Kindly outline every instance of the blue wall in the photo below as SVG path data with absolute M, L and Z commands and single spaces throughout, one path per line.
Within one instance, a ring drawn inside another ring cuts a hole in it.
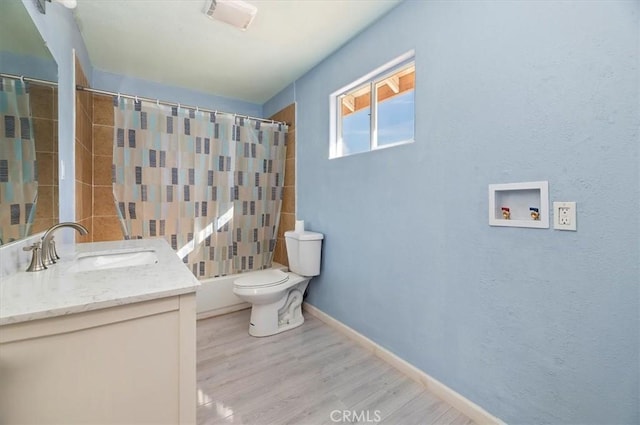
M 326 233 L 322 273 L 310 284 L 309 302 L 399 355 L 510 424 L 640 423 L 639 402 L 639 183 L 638 2 L 405 1 L 296 82 L 265 105 L 267 115 L 288 102 L 297 101 L 298 216 L 312 229 Z M 416 49 L 417 77 L 416 108 L 416 143 L 329 161 L 329 93 L 412 48 Z M 549 180 L 550 200 L 578 202 L 578 232 L 564 232 L 551 229 L 498 228 L 488 226 L 487 187 L 490 183 Z
M 256 117 L 262 117 L 262 106 L 257 104 L 196 91 L 180 87 L 170 86 L 164 84 L 138 78 L 116 74 L 94 69 L 92 85 L 93 88 L 145 97 L 184 104 L 184 105 L 195 106 Z
M 263 111 L 264 117 L 270 117 L 289 105 L 294 102 L 295 98 L 295 81 L 275 96 L 266 102 L 263 106 Z
M 48 59 L 41 57 L 23 55 L 19 55 L 11 52 L 0 52 L 0 69 L 5 73 L 17 75 L 21 75 L 33 78 L 57 82 L 58 78 L 58 71 L 56 62 L 52 59 Z

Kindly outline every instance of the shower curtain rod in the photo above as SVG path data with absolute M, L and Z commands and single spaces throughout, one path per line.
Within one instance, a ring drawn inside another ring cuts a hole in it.
M 52 86 L 57 87 L 59 83 L 46 80 L 44 80 L 33 78 L 18 75 L 10 74 L 0 73 L 0 77 L 18 80 L 40 84 Z
M 143 101 L 181 108 L 211 113 L 230 115 L 259 121 L 267 123 L 289 125 L 285 122 L 250 116 L 248 115 L 238 114 L 204 108 L 180 104 L 175 102 L 163 101 L 155 99 L 119 93 L 85 87 L 76 84 L 76 89 L 79 91 L 84 91 L 97 94 L 112 96 L 116 96 L 131 99 L 138 101 Z

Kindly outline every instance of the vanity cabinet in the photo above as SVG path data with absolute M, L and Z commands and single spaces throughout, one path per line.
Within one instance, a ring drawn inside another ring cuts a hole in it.
M 0 423 L 62 424 L 194 424 L 196 401 L 196 358 L 195 293 L 190 293 L 82 312 L 0 326 Z

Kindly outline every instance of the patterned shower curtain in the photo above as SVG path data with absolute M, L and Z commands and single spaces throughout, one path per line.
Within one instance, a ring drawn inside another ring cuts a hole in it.
M 129 238 L 164 237 L 197 277 L 204 278 L 270 267 L 276 238 L 282 200 L 287 127 L 280 124 L 267 124 L 245 118 L 166 106 L 114 97 L 115 129 L 113 176 L 113 192 L 124 235 Z
M 37 178 L 35 143 L 33 135 L 28 84 L 18 80 L 0 78 L 0 245 L 28 236 L 34 219 L 38 185 Z

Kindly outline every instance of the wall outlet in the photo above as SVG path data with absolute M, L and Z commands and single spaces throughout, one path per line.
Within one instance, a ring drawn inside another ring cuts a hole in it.
M 554 229 L 563 230 L 576 231 L 576 202 L 553 202 L 554 225 Z

